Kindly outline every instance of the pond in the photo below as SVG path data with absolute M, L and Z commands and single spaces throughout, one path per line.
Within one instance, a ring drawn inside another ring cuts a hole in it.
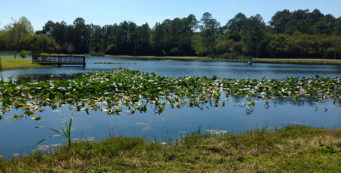
M 159 75 L 169 77 L 194 76 L 206 76 L 210 77 L 215 75 L 221 78 L 233 78 L 238 79 L 245 78 L 260 79 L 264 77 L 272 79 L 282 79 L 288 77 L 314 77 L 318 75 L 322 77 L 341 77 L 341 65 L 312 65 L 290 64 L 255 63 L 250 66 L 246 63 L 215 61 L 201 61 L 193 60 L 189 61 L 169 60 L 159 60 L 149 59 L 143 60 L 139 59 L 96 57 L 87 57 L 86 62 L 87 64 L 85 68 L 81 67 L 58 67 L 38 69 L 22 70 L 14 70 L 2 72 L 3 78 L 7 79 L 10 75 L 16 79 L 21 78 L 33 78 L 37 79 L 43 76 L 44 80 L 47 76 L 54 75 L 52 76 L 67 74 L 75 74 L 99 71 L 107 71 L 116 68 L 126 68 L 132 70 L 138 70 L 144 72 L 154 72 Z M 114 63 L 115 64 L 102 64 L 109 62 Z
M 202 109 L 185 106 L 173 109 L 166 105 L 165 111 L 160 115 L 150 111 L 143 113 L 137 112 L 131 116 L 124 108 L 121 115 L 108 116 L 107 112 L 97 111 L 89 111 L 89 115 L 83 111 L 78 112 L 66 106 L 53 110 L 49 107 L 44 107 L 45 111 L 38 115 L 42 118 L 38 121 L 34 121 L 29 117 L 17 120 L 13 119 L 13 115 L 23 113 L 23 111 L 14 109 L 4 114 L 4 118 L 0 122 L 0 154 L 6 157 L 15 154 L 26 154 L 36 149 L 34 146 L 37 142 L 53 133 L 46 128 L 33 129 L 33 127 L 40 126 L 50 127 L 58 129 L 72 116 L 74 117 L 72 128 L 72 137 L 76 140 L 98 140 L 113 136 L 131 136 L 166 142 L 172 139 L 181 139 L 187 134 L 198 131 L 204 133 L 215 132 L 211 130 L 219 130 L 223 132 L 240 133 L 254 129 L 265 128 L 271 129 L 289 125 L 305 125 L 315 127 L 337 128 L 341 127 L 341 115 L 340 102 L 335 102 L 330 99 L 325 99 L 318 102 L 295 102 L 287 100 L 268 100 L 256 99 L 256 104 L 252 113 L 248 114 L 243 104 L 249 102 L 244 98 L 229 97 L 224 107 L 209 106 Z M 211 76 L 215 75 L 221 78 L 249 78 L 260 79 L 264 77 L 271 79 L 283 79 L 289 77 L 314 77 L 318 75 L 322 77 L 341 77 L 341 67 L 329 65 L 270 64 L 256 63 L 250 66 L 246 63 L 236 63 L 216 61 L 192 61 L 146 60 L 115 58 L 108 58 L 88 57 L 87 62 L 87 67 L 69 67 L 5 71 L 1 73 L 6 79 L 10 76 L 18 80 L 44 80 L 50 78 L 73 78 L 80 73 L 103 71 L 110 71 L 114 68 L 124 68 L 146 72 L 154 72 L 158 75 L 169 77 L 194 76 Z M 52 138 L 41 144 L 40 149 L 46 149 L 65 143 L 64 139 L 58 137 Z

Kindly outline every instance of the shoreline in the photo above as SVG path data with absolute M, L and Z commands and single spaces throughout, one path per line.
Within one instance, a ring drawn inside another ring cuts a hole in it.
M 197 171 L 221 172 L 230 171 L 255 172 L 259 171 L 264 172 L 277 172 L 282 171 L 289 172 L 304 171 L 313 172 L 326 171 L 337 172 L 341 170 L 339 164 L 341 161 L 341 146 L 340 148 L 341 129 L 331 129 L 314 128 L 303 126 L 289 126 L 269 131 L 265 129 L 255 130 L 239 134 L 213 134 L 209 135 L 197 133 L 193 133 L 182 140 L 172 140 L 160 143 L 153 141 L 149 142 L 142 138 L 124 137 L 113 137 L 104 140 L 91 142 L 78 142 L 74 143 L 69 147 L 66 145 L 58 149 L 43 153 L 39 152 L 33 153 L 27 156 L 21 156 L 13 157 L 7 161 L 0 159 L 0 172 L 50 171 L 65 172 L 63 171 L 81 172 L 88 171 L 92 172 L 111 171 L 155 172 L 164 171 L 176 172 Z
M 0 71 L 16 70 L 23 69 L 29 69 L 44 68 L 53 67 L 51 66 L 47 66 L 36 64 L 32 64 L 32 60 L 30 59 L 25 59 L 17 57 L 17 58 L 0 57 L 1 61 L 1 66 Z
M 120 55 L 111 55 L 95 56 L 84 54 L 69 54 L 71 55 L 76 56 L 80 56 L 101 57 L 117 58 L 146 59 L 167 60 L 193 60 L 212 61 L 216 61 L 235 62 L 248 62 L 247 58 L 226 59 L 222 58 L 203 57 L 195 56 L 142 56 Z M 252 62 L 255 63 L 268 63 L 289 64 L 307 64 L 326 65 L 341 65 L 341 59 L 334 59 L 302 58 L 252 58 Z M 54 55 L 68 55 L 66 54 L 51 54 Z
M 50 54 L 50 56 L 77 56 L 98 57 L 118 58 L 137 59 L 144 59 L 165 60 L 185 60 L 213 61 L 238 62 L 248 62 L 248 59 L 246 58 L 227 59 L 223 58 L 202 57 L 196 56 L 142 56 L 120 55 L 108 55 L 98 56 L 86 54 Z M 341 59 L 336 59 L 306 58 L 252 58 L 252 62 L 255 63 L 266 63 L 287 64 L 302 64 L 323 65 L 341 65 Z
M 307 64 L 326 65 L 341 65 L 341 59 L 314 59 L 294 58 L 252 58 L 252 62 L 255 63 L 270 63 L 291 64 Z M 152 59 L 179 60 L 196 60 L 211 61 L 215 61 L 236 62 L 248 62 L 248 60 L 246 59 L 231 59 L 215 58 L 207 57 L 183 56 L 185 57 L 177 56 L 137 56 L 117 55 L 106 55 L 103 57 L 120 58 L 126 58 L 147 59 Z

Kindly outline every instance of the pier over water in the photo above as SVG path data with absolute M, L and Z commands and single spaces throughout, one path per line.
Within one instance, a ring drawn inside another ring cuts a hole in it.
M 86 56 L 43 56 L 39 57 L 33 57 L 32 59 L 32 63 L 34 63 L 44 65 L 56 65 L 60 66 L 65 65 L 80 65 L 84 67 L 86 66 L 85 57 Z

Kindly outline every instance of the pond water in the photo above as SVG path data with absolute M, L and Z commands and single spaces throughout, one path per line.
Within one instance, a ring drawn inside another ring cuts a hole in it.
M 290 125 L 305 125 L 315 127 L 337 128 L 341 127 L 341 115 L 340 102 L 335 102 L 331 100 L 315 103 L 306 102 L 296 103 L 288 101 L 270 100 L 269 108 L 265 106 L 265 101 L 260 99 L 256 101 L 256 105 L 252 114 L 247 114 L 245 107 L 241 106 L 247 100 L 230 97 L 225 107 L 207 107 L 202 110 L 197 108 L 183 107 L 181 109 L 166 107 L 165 112 L 158 116 L 152 111 L 130 115 L 123 110 L 123 114 L 119 116 L 108 116 L 106 112 L 96 111 L 90 111 L 88 116 L 84 111 L 69 110 L 67 106 L 54 111 L 48 107 L 44 113 L 36 113 L 41 117 L 41 121 L 35 121 L 30 118 L 15 120 L 11 117 L 16 114 L 22 114 L 21 110 L 12 110 L 6 113 L 0 123 L 0 155 L 7 157 L 17 153 L 26 154 L 37 148 L 33 147 L 37 142 L 54 133 L 46 128 L 33 129 L 33 127 L 40 126 L 50 127 L 58 129 L 67 122 L 72 114 L 74 118 L 72 129 L 72 137 L 76 139 L 98 140 L 113 136 L 131 136 L 166 142 L 171 139 L 181 139 L 187 134 L 200 130 L 203 133 L 207 133 L 211 130 L 221 130 L 233 133 L 238 133 L 261 128 L 275 128 Z M 264 77 L 269 78 L 282 79 L 288 77 L 314 77 L 318 75 L 322 77 L 341 77 L 341 66 L 325 65 L 268 64 L 260 63 L 254 63 L 251 67 L 246 63 L 236 63 L 216 61 L 185 61 L 163 60 L 146 60 L 98 57 L 88 57 L 86 68 L 80 67 L 68 67 L 4 71 L 2 75 L 6 79 L 10 76 L 18 80 L 28 80 L 32 79 L 41 80 L 53 77 L 66 78 L 72 78 L 81 73 L 100 71 L 108 71 L 114 68 L 125 68 L 147 72 L 154 72 L 159 75 L 172 77 L 185 76 L 215 76 L 227 78 L 253 78 L 260 79 Z M 52 145 L 65 143 L 64 139 L 60 137 L 52 138 L 41 144 L 40 148 L 45 148 Z M 104 62 L 111 62 L 119 64 L 97 64 Z
M 264 77 L 276 79 L 282 79 L 288 77 L 314 77 L 318 75 L 322 77 L 341 77 L 341 65 L 313 65 L 291 64 L 281 64 L 259 63 L 255 63 L 250 66 L 246 63 L 215 61 L 195 61 L 164 60 L 146 59 L 147 60 L 120 58 L 94 57 L 87 57 L 86 62 L 87 63 L 86 67 L 58 67 L 38 69 L 4 71 L 2 75 L 5 80 L 11 76 L 16 79 L 25 77 L 37 79 L 43 77 L 44 79 L 48 76 L 53 75 L 53 76 L 67 74 L 75 74 L 99 71 L 107 71 L 116 68 L 127 68 L 131 70 L 137 70 L 145 72 L 154 72 L 159 75 L 168 77 L 191 76 L 206 76 L 210 77 L 213 75 L 223 78 L 251 78 L 260 79 Z M 104 62 L 118 63 L 120 64 L 97 64 Z

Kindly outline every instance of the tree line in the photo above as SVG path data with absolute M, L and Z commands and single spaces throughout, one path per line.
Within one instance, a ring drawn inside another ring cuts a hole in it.
M 41 52 L 50 53 L 89 54 L 96 55 L 110 54 L 115 55 L 146 55 L 169 56 L 209 56 L 223 58 L 233 58 L 244 56 L 279 58 L 341 58 L 341 17 L 336 18 L 329 14 L 325 15 L 316 9 L 311 12 L 307 10 L 300 10 L 292 11 L 286 10 L 278 11 L 267 25 L 259 14 L 247 18 L 243 13 L 239 13 L 222 26 L 210 13 L 205 12 L 199 20 L 192 14 L 183 18 L 168 19 L 157 23 L 151 28 L 147 23 L 139 26 L 133 22 L 127 21 L 116 24 L 102 26 L 91 24 L 87 24 L 83 18 L 77 18 L 71 25 L 63 21 L 59 22 L 47 21 L 41 30 L 34 32 L 30 22 L 25 16 L 10 24 L 0 31 L 0 50 L 12 51 L 29 50 L 34 56 L 38 56 Z

